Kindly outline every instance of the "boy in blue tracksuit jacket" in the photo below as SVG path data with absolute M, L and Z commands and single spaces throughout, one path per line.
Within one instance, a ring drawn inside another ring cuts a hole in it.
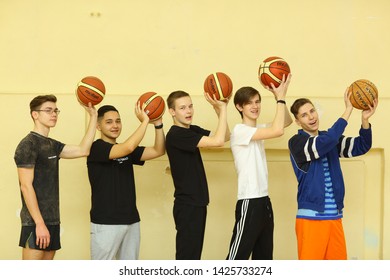
M 340 118 L 326 131 L 319 131 L 319 121 L 318 114 L 311 101 L 305 98 L 297 99 L 291 107 L 291 112 L 295 117 L 296 123 L 303 128 L 289 140 L 290 157 L 294 171 L 298 181 L 298 210 L 296 218 L 296 231 L 298 247 L 298 259 L 346 259 L 347 257 L 344 233 L 341 220 L 345 193 L 344 181 L 339 159 L 341 157 L 353 157 L 362 155 L 370 150 L 372 143 L 372 133 L 369 119 L 375 112 L 377 105 L 377 100 L 369 110 L 362 111 L 362 124 L 357 137 L 345 137 L 343 134 L 353 109 L 349 97 L 348 88 L 344 95 L 346 109 Z

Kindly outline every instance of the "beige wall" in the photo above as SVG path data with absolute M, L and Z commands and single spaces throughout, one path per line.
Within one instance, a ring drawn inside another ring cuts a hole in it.
M 389 160 L 389 132 L 388 128 L 390 88 L 387 65 L 390 61 L 390 18 L 390 1 L 384 0 L 277 1 L 250 0 L 236 1 L 176 0 L 156 1 L 58 0 L 44 1 L 0 0 L 0 119 L 3 130 L 0 142 L 0 208 L 2 227 L 0 234 L 0 259 L 21 259 L 18 244 L 20 225 L 18 214 L 21 205 L 13 154 L 17 143 L 33 127 L 28 112 L 28 103 L 36 94 L 53 93 L 59 97 L 58 106 L 62 110 L 58 126 L 51 131 L 51 136 L 71 145 L 80 141 L 85 129 L 86 115 L 74 96 L 75 85 L 80 78 L 89 75 L 99 76 L 106 83 L 107 95 L 102 104 L 114 104 L 121 112 L 125 126 L 121 140 L 128 136 L 137 125 L 132 106 L 140 94 L 152 90 L 166 97 L 173 90 L 182 89 L 192 93 L 195 107 L 195 123 L 213 129 L 216 125 L 216 116 L 202 96 L 203 79 L 212 71 L 223 71 L 231 76 L 235 90 L 244 85 L 254 86 L 260 90 L 264 98 L 261 121 L 272 121 L 275 105 L 270 93 L 263 90 L 257 79 L 257 69 L 262 59 L 274 55 L 284 57 L 290 65 L 293 75 L 287 99 L 288 105 L 299 96 L 311 97 L 321 112 L 321 125 L 325 130 L 343 111 L 343 93 L 346 87 L 355 80 L 362 78 L 371 80 L 379 88 L 380 106 L 371 121 L 374 133 L 374 147 L 366 156 L 342 161 L 347 187 L 345 215 L 344 221 L 350 259 L 390 259 L 390 234 L 389 209 L 390 176 L 385 165 Z M 141 259 L 173 259 L 175 231 L 172 216 L 173 188 L 166 155 L 136 169 L 138 204 L 141 215 Z M 206 231 L 204 259 L 223 259 L 226 255 L 234 220 L 234 209 L 236 198 L 236 177 L 228 144 L 224 149 L 202 150 L 210 186 L 211 200 Z M 62 248 L 57 255 L 57 259 L 89 259 L 89 223 L 90 191 L 86 174 L 85 159 L 61 160 L 61 178 Z M 288 138 L 296 132 L 297 126 L 293 123 L 282 138 L 269 140 L 267 144 L 271 196 L 275 213 L 275 259 L 296 259 L 294 227 L 296 184 L 286 149 Z M 354 110 L 345 134 L 355 134 L 360 124 L 360 112 Z M 233 105 L 229 103 L 229 123 L 231 127 L 241 120 Z M 154 130 L 151 128 L 142 144 L 151 145 Z M 166 132 L 172 123 L 167 113 L 164 118 Z

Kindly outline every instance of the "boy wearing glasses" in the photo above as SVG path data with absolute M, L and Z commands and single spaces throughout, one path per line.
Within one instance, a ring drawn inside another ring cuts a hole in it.
M 56 250 L 61 249 L 60 240 L 59 186 L 59 159 L 64 158 L 68 159 L 88 156 L 95 134 L 95 129 L 97 122 L 97 111 L 90 103 L 88 107 L 82 105 L 90 116 L 88 128 L 85 135 L 79 145 L 68 145 L 48 137 L 51 128 L 55 127 L 60 112 L 56 106 L 57 98 L 53 95 L 41 95 L 34 98 L 30 103 L 30 114 L 34 123 L 34 128 L 17 146 L 14 157 L 17 169 L 22 201 L 22 209 L 20 214 L 22 226 L 19 246 L 23 247 L 22 258 L 37 260 L 53 260 Z

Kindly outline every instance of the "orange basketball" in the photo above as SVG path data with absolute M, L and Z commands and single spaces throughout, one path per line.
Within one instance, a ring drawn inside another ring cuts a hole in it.
M 146 106 L 144 110 L 146 110 L 145 111 L 149 117 L 150 121 L 153 121 L 158 119 L 162 117 L 165 111 L 165 102 L 163 98 L 161 96 L 154 92 L 146 92 L 139 97 L 138 101 L 140 101 L 141 108 L 145 102 Z
M 99 78 L 92 76 L 89 76 L 85 77 L 77 84 L 76 95 L 79 101 L 80 102 L 87 106 L 90 101 L 92 105 L 96 105 L 98 104 L 104 99 L 105 95 L 105 87 L 103 83 Z
M 288 64 L 284 59 L 279 57 L 274 56 L 266 59 L 260 64 L 258 72 L 258 78 L 261 83 L 262 84 L 271 88 L 271 83 L 273 83 L 275 87 L 278 87 L 282 80 L 284 74 L 286 79 L 290 72 L 290 68 Z
M 207 76 L 204 82 L 204 91 L 208 93 L 211 98 L 213 98 L 213 94 L 215 96 L 217 100 L 224 100 L 230 97 L 232 93 L 233 88 L 232 81 L 228 75 L 224 73 L 220 72 L 216 72 L 211 74 Z
M 373 107 L 373 100 L 378 98 L 378 91 L 376 87 L 371 81 L 364 79 L 359 79 L 361 80 L 357 80 L 350 85 L 349 90 L 349 91 L 353 93 L 350 95 L 350 100 L 354 108 L 362 110 L 366 110 L 369 109 L 369 105 Z

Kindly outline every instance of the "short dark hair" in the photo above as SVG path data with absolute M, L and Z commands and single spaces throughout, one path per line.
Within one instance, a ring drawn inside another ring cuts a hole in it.
M 30 105 L 30 114 L 34 111 L 36 111 L 40 109 L 43 103 L 48 102 L 52 102 L 56 103 L 57 101 L 57 99 L 55 95 L 51 94 L 47 95 L 41 95 L 37 96 L 31 100 Z
M 246 86 L 247 87 L 242 87 L 236 91 L 235 95 L 234 96 L 234 104 L 239 113 L 240 113 L 242 119 L 243 115 L 242 112 L 237 109 L 236 105 L 240 105 L 242 107 L 245 103 L 249 102 L 250 99 L 255 96 L 258 95 L 261 102 L 261 96 L 259 92 L 259 91 L 252 87 Z
M 98 119 L 99 119 L 103 118 L 105 113 L 110 111 L 114 111 L 119 113 L 117 109 L 114 106 L 110 105 L 105 105 L 101 107 L 98 110 Z
M 304 105 L 308 103 L 309 103 L 314 106 L 310 99 L 306 98 L 298 98 L 300 99 L 296 99 L 292 105 L 291 104 L 290 111 L 294 116 L 297 120 L 297 116 L 300 108 Z
M 170 94 L 167 99 L 167 104 L 168 108 L 170 108 L 174 109 L 174 104 L 176 100 L 182 97 L 185 97 L 190 96 L 187 92 L 180 90 L 176 91 L 175 91 Z

